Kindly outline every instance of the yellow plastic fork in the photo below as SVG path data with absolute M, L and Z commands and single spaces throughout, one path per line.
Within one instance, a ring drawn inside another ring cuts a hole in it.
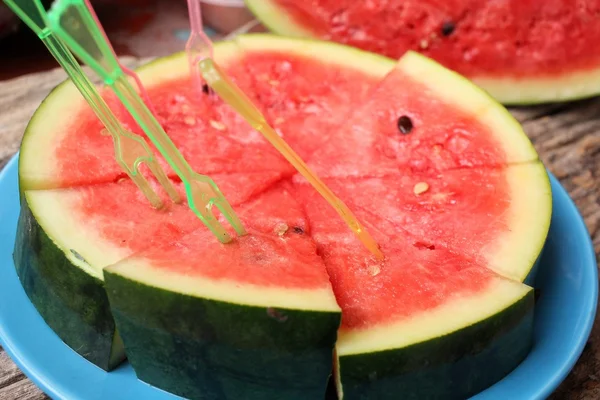
M 203 77 L 209 87 L 242 116 L 255 129 L 264 135 L 267 140 L 294 166 L 337 212 L 367 249 L 381 260 L 384 256 L 377 243 L 351 211 L 318 177 L 305 163 L 300 157 L 275 131 L 267 122 L 265 117 L 245 94 L 219 67 L 213 60 L 213 49 L 212 42 L 203 31 L 200 4 L 200 0 L 188 0 L 188 9 L 191 29 L 191 33 L 186 46 L 186 50 L 190 67 L 190 73 L 197 91 L 199 91 L 200 79 L 199 74 Z
M 208 85 L 226 102 L 238 112 L 255 129 L 264 135 L 267 140 L 290 162 L 337 212 L 367 249 L 380 260 L 385 258 L 377 243 L 353 213 L 307 165 L 300 157 L 276 132 L 267 122 L 265 117 L 239 87 L 215 64 L 211 58 L 205 58 L 199 62 L 199 68 Z

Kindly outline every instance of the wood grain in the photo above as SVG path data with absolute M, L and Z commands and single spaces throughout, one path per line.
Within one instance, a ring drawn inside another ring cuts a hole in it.
M 48 399 L 50 398 L 43 393 L 30 381 L 26 379 L 22 379 L 0 389 L 0 400 L 13 400 L 17 399 L 22 400 L 35 400 Z
M 591 233 L 597 256 L 600 252 L 600 173 L 600 98 L 562 104 L 555 104 L 533 107 L 511 109 L 512 113 L 523 125 L 528 135 L 534 143 L 548 169 L 559 179 L 577 204 Z M 39 104 L 52 88 L 66 77 L 60 69 L 48 72 L 30 75 L 0 83 L 0 169 L 17 150 L 27 122 Z M 550 399 L 583 400 L 600 400 L 600 329 L 597 322 L 584 352 L 577 365 L 559 389 L 552 395 Z M 0 350 L 0 399 L 47 399 L 14 365 L 4 353 Z M 132 59 L 123 59 L 127 66 L 134 67 L 143 61 Z

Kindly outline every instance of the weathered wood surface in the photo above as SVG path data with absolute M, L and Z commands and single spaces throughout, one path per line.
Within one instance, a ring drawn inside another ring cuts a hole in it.
M 570 103 L 511 109 L 516 118 L 523 123 L 524 127 L 550 171 L 554 173 L 572 196 L 584 217 L 594 243 L 597 256 L 600 252 L 600 181 L 597 177 L 600 173 L 600 98 Z M 0 83 L 0 169 L 17 150 L 26 123 L 42 100 L 54 86 L 66 77 L 60 69 L 48 72 L 30 75 Z M 585 400 L 600 399 L 600 326 L 596 323 L 590 339 L 579 362 L 566 380 L 551 399 Z M 42 399 L 48 398 L 19 371 L 5 354 L 0 349 L 0 400 L 17 399 Z M 125 63 L 131 68 L 140 62 L 133 59 L 126 59 Z

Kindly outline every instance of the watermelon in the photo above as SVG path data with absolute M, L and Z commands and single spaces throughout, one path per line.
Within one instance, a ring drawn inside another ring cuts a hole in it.
M 527 284 L 545 241 L 550 221 L 551 197 L 547 173 L 520 127 L 504 109 L 466 79 L 417 53 L 408 53 L 397 63 L 379 55 L 335 43 L 264 35 L 249 35 L 215 45 L 215 58 L 258 105 L 278 131 L 356 213 L 380 245 L 386 259 L 376 261 L 326 203 L 263 138 L 212 93 L 194 96 L 184 53 L 153 61 L 138 71 L 157 110 L 158 119 L 196 170 L 213 176 L 249 232 L 226 245 L 217 241 L 184 204 L 173 204 L 150 177 L 167 205 L 154 210 L 113 161 L 111 140 L 67 81 L 52 92 L 33 116 L 23 140 L 19 170 L 22 208 L 14 260 L 24 289 L 44 319 L 68 345 L 95 364 L 110 371 L 126 356 L 141 380 L 183 397 L 205 399 L 322 399 L 332 376 L 340 398 L 467 398 L 501 379 L 525 358 L 532 344 L 533 289 Z M 109 93 L 104 96 L 132 131 L 142 132 Z M 174 173 L 165 165 L 168 174 L 182 194 L 181 184 Z
M 249 9 L 272 31 L 283 35 L 320 38 L 350 45 L 397 59 L 410 50 L 419 52 L 471 79 L 494 96 L 499 101 L 506 104 L 522 104 L 570 100 L 597 95 L 600 91 L 600 56 L 589 49 L 600 37 L 600 0 L 586 0 L 575 3 L 568 1 L 531 1 L 511 0 L 493 1 L 459 0 L 442 2 L 431 0 L 352 1 L 348 0 L 246 0 Z

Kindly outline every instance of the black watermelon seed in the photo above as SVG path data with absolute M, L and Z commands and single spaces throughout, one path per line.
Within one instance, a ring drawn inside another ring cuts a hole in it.
M 202 87 L 202 91 L 204 94 L 208 94 L 210 93 L 210 89 L 208 85 L 207 84 L 203 84 Z
M 304 229 L 302 227 L 296 226 L 293 229 L 294 233 L 299 234 L 304 234 Z
M 455 28 L 455 24 L 451 21 L 447 21 L 442 24 L 441 32 L 443 36 L 448 36 L 452 34 L 454 32 Z
M 435 245 L 421 242 L 416 242 L 412 245 L 414 246 L 420 250 L 428 249 L 429 250 L 435 250 Z
M 411 119 L 407 116 L 404 115 L 398 118 L 397 124 L 398 130 L 403 134 L 408 134 L 412 131 L 413 127 L 413 124 Z

